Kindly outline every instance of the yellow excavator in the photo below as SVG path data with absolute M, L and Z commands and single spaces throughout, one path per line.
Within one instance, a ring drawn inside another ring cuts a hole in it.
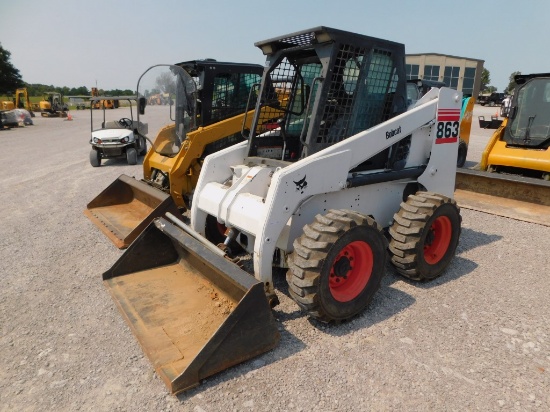
M 118 108 L 118 100 L 106 99 L 102 99 L 104 100 L 96 100 L 91 103 L 93 109 L 113 109 Z M 99 96 L 99 91 L 96 87 L 92 87 L 91 90 L 91 97 L 95 97 Z
M 550 225 L 550 135 L 550 73 L 515 75 L 516 87 L 508 113 L 485 147 L 480 162 L 474 170 L 462 169 L 457 170 L 456 189 L 456 196 L 461 206 L 517 219 Z
M 212 59 L 181 62 L 173 67 L 180 67 L 197 86 L 192 96 L 182 100 L 193 106 L 185 118 L 178 117 L 183 104 L 175 99 L 172 74 L 175 69 L 167 69 L 163 66 L 149 69 L 139 80 L 138 93 L 145 98 L 161 93 L 169 104 L 149 106 L 147 111 L 149 130 L 158 132 L 155 138 L 144 136 L 151 146 L 143 161 L 143 180 L 137 180 L 123 174 L 88 204 L 85 213 L 118 248 L 126 248 L 153 219 L 168 211 L 177 214 L 189 207 L 192 193 L 197 181 L 203 160 L 209 154 L 243 141 L 243 130 L 250 125 L 254 112 L 244 113 L 248 100 L 252 98 L 260 82 L 263 69 L 262 65 L 225 62 L 219 62 Z M 215 238 L 223 235 L 224 227 L 209 221 L 209 232 Z M 266 130 L 276 126 L 276 118 L 271 117 L 262 119 Z M 273 86 L 272 98 L 276 99 L 277 95 Z M 186 126 L 185 135 L 179 130 Z
M 29 97 L 28 93 L 27 88 L 18 88 L 15 93 L 15 108 L 20 108 L 25 109 L 30 112 L 31 117 L 35 117 L 34 111 L 39 111 L 40 109 L 39 104 L 32 104 Z
M 62 93 L 57 92 L 46 92 L 44 95 L 43 100 L 40 101 L 39 105 L 42 117 L 67 117 L 68 106 L 64 102 Z

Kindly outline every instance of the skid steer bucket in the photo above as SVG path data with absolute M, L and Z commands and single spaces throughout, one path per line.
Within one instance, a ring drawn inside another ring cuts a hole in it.
M 146 183 L 125 175 L 121 175 L 109 186 L 88 204 L 84 214 L 120 249 L 127 248 L 132 242 L 147 226 L 155 217 L 162 216 L 166 211 L 178 215 L 178 210 L 170 195 L 152 187 Z
M 543 225 L 550 226 L 550 183 L 544 180 L 512 175 L 492 173 L 467 169 L 457 169 L 455 188 L 455 198 L 460 207 Z
M 264 291 L 263 284 L 231 262 L 215 253 L 203 244 L 163 218 L 156 218 L 130 246 L 110 270 L 103 274 L 104 283 L 158 374 L 174 395 L 197 385 L 200 380 L 267 351 L 276 346 L 279 340 L 278 330 Z

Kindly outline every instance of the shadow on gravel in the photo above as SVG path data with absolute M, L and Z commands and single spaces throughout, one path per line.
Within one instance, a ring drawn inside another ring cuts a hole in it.
M 493 243 L 502 239 L 503 237 L 499 235 L 489 234 L 477 231 L 467 228 L 462 228 L 459 244 L 456 253 L 458 257 L 462 253 L 474 249 L 481 246 L 487 245 Z
M 116 158 L 102 159 L 101 166 L 99 167 L 109 166 L 113 166 L 117 167 L 124 166 L 128 166 L 128 163 L 126 159 L 121 157 L 122 158 Z M 143 156 L 139 156 L 138 160 L 136 165 L 143 165 Z
M 198 387 L 178 395 L 179 402 L 183 402 L 204 391 L 220 384 L 251 373 L 265 366 L 298 353 L 304 349 L 305 345 L 299 338 L 287 331 L 284 327 L 285 322 L 305 317 L 312 327 L 325 334 L 338 337 L 362 330 L 367 330 L 374 325 L 393 317 L 415 303 L 415 298 L 407 293 L 392 286 L 396 282 L 401 281 L 418 288 L 425 289 L 433 288 L 458 279 L 469 274 L 476 269 L 478 265 L 472 261 L 459 256 L 462 252 L 500 240 L 501 236 L 484 234 L 467 228 L 462 230 L 461 240 L 455 257 L 447 271 L 441 277 L 429 282 L 417 282 L 406 279 L 397 273 L 391 264 L 386 264 L 386 273 L 382 280 L 380 288 L 365 311 L 349 320 L 338 324 L 326 324 L 310 318 L 306 312 L 300 310 L 297 305 L 295 310 L 291 312 L 273 311 L 281 337 L 280 342 L 276 348 L 269 352 L 224 371 L 203 381 Z M 273 278 L 275 288 L 278 294 L 283 294 L 290 299 L 284 270 L 274 269 Z
M 478 266 L 478 264 L 468 259 L 463 258 L 456 255 L 448 269 L 439 277 L 431 281 L 421 282 L 408 279 L 400 275 L 394 271 L 394 281 L 402 281 L 408 284 L 421 289 L 430 289 L 456 280 L 473 272 Z
M 278 329 L 281 335 L 280 342 L 273 350 L 237 365 L 229 368 L 200 382 L 199 386 L 182 393 L 177 396 L 178 400 L 182 403 L 186 402 L 190 398 L 210 388 L 216 387 L 225 382 L 250 374 L 251 379 L 255 372 L 263 367 L 292 356 L 302 351 L 306 346 L 303 342 L 294 335 L 285 330 L 283 324 L 278 320 Z
M 364 312 L 345 322 L 338 324 L 326 324 L 309 317 L 307 313 L 303 311 L 296 305 L 296 310 L 290 313 L 284 312 L 278 312 L 275 307 L 274 314 L 278 322 L 284 322 L 300 318 L 306 318 L 311 325 L 322 332 L 335 336 L 341 336 L 359 330 L 368 328 L 391 317 L 412 305 L 416 301 L 413 297 L 402 291 L 391 287 L 394 282 L 401 278 L 393 275 L 391 265 L 386 265 L 386 274 L 382 279 L 380 288 L 376 293 L 371 302 Z M 274 284 L 277 291 L 292 299 L 288 292 L 288 285 L 284 276 L 273 274 Z M 284 331 L 280 331 L 283 336 Z

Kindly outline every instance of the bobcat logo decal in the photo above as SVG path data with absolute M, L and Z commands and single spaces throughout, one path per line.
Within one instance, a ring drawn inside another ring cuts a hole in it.
M 293 182 L 296 186 L 296 191 L 300 191 L 301 194 L 303 194 L 307 186 L 306 175 L 304 175 L 304 178 L 298 181 L 293 181 Z

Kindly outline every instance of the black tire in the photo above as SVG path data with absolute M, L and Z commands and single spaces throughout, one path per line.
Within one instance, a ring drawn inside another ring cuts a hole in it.
M 348 319 L 361 312 L 366 308 L 379 288 L 381 280 L 385 272 L 385 265 L 387 257 L 387 243 L 378 224 L 371 218 L 356 212 L 345 210 L 329 210 L 326 215 L 317 215 L 313 223 L 305 226 L 302 235 L 294 241 L 294 252 L 288 257 L 289 267 L 287 275 L 290 296 L 312 317 L 324 322 L 341 321 Z
M 126 150 L 126 155 L 127 161 L 129 165 L 136 165 L 137 163 L 137 152 L 135 148 L 131 147 Z
M 457 167 L 461 168 L 462 167 L 463 167 L 466 161 L 467 156 L 468 146 L 464 140 L 463 139 L 459 139 L 458 153 L 457 156 Z
M 99 167 L 101 164 L 101 154 L 99 151 L 92 149 L 89 154 L 89 156 L 90 164 L 94 167 Z
M 138 137 L 140 144 L 140 150 L 139 155 L 144 156 L 147 152 L 147 145 L 146 140 L 142 137 Z
M 421 281 L 426 281 L 434 279 L 441 275 L 454 257 L 461 231 L 461 217 L 459 209 L 454 200 L 439 194 L 428 192 L 419 192 L 415 195 L 409 196 L 406 202 L 401 203 L 401 207 L 398 213 L 394 215 L 394 221 L 389 231 L 391 238 L 389 248 L 392 263 L 398 272 L 409 279 Z

